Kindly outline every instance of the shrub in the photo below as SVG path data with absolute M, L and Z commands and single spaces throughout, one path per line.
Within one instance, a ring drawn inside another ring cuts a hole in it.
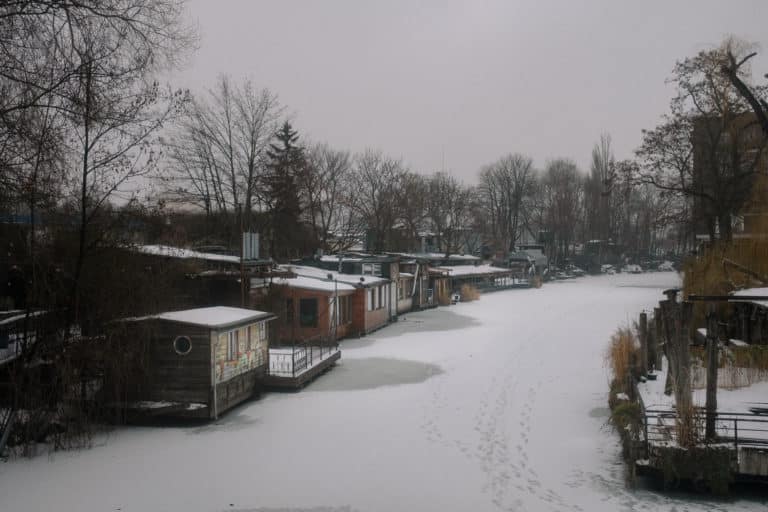
M 480 294 L 478 290 L 474 287 L 468 284 L 462 285 L 460 290 L 461 296 L 461 301 L 465 302 L 477 300 L 480 298 Z

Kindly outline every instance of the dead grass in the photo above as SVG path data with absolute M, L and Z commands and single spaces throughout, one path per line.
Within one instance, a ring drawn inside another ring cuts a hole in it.
M 626 383 L 632 372 L 633 366 L 638 356 L 639 347 L 637 339 L 630 327 L 621 327 L 611 336 L 610 343 L 605 355 L 605 362 L 611 371 L 614 378 L 618 383 Z
M 694 404 L 690 404 L 681 410 L 677 410 L 676 426 L 677 442 L 681 447 L 690 448 L 697 446 L 703 440 L 704 426 L 704 418 L 701 414 L 697 414 Z
M 467 302 L 477 300 L 480 298 L 480 292 L 474 287 L 468 284 L 462 285 L 460 290 L 461 298 L 462 302 Z
M 741 265 L 762 276 L 768 276 L 768 226 L 764 220 L 754 227 L 753 237 L 737 238 L 728 242 L 718 241 L 701 252 L 698 256 L 688 259 L 683 266 L 684 277 L 683 286 L 685 294 L 708 294 L 715 295 L 728 293 L 738 288 L 760 286 L 759 282 L 743 273 L 731 268 L 725 268 L 722 260 L 727 259 Z
M 735 238 L 730 241 L 718 241 L 702 250 L 697 256 L 688 258 L 683 264 L 683 289 L 685 297 L 691 294 L 708 295 L 725 295 L 738 289 L 767 285 L 731 266 L 724 265 L 724 261 L 728 260 L 744 267 L 761 276 L 768 276 L 768 219 L 760 217 L 750 225 L 750 237 Z M 701 301 L 694 304 L 693 321 L 694 325 L 704 325 L 705 312 L 707 305 Z M 725 317 L 732 315 L 732 306 L 721 303 L 718 307 L 718 314 Z

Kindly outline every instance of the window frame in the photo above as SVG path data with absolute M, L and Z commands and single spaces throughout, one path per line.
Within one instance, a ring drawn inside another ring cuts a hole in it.
M 319 321 L 319 310 L 318 299 L 315 297 L 299 298 L 299 326 L 303 328 L 317 328 Z M 311 311 L 312 322 L 310 323 L 305 320 L 305 318 L 309 318 L 309 312 L 305 315 L 303 306 L 308 304 L 312 304 Z
M 186 356 L 191 352 L 193 347 L 191 337 L 186 335 L 179 335 L 174 338 L 172 345 L 174 350 L 178 355 L 182 356 Z M 186 339 L 188 343 L 188 349 L 184 351 L 179 349 L 177 345 L 178 341 Z
M 238 359 L 239 355 L 239 329 L 235 329 L 227 332 L 227 361 L 234 361 Z

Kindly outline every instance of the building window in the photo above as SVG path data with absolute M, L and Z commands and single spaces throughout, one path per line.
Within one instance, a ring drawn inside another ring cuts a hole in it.
M 186 355 L 190 353 L 192 348 L 191 339 L 187 336 L 179 336 L 174 339 L 173 346 L 176 353 L 180 355 Z
M 339 298 L 339 324 L 347 324 L 350 320 L 350 296 L 343 296 Z
M 247 325 L 247 337 L 246 346 L 248 351 L 252 350 L 253 329 L 253 326 L 249 325 L 248 327 Z
M 237 359 L 238 355 L 238 348 L 239 334 L 237 330 L 228 332 L 227 356 L 227 360 L 231 361 Z
M 381 271 L 382 271 L 380 263 L 362 263 L 362 274 L 365 275 L 381 276 Z
M 374 289 L 370 287 L 367 291 L 367 311 L 372 311 L 374 308 Z
M 317 305 L 318 303 L 316 298 L 311 298 L 309 299 L 300 299 L 299 308 L 299 318 L 301 327 L 317 327 L 318 319 L 318 309 Z
M 292 325 L 294 321 L 294 314 L 293 299 L 289 297 L 286 301 L 286 315 L 285 313 L 286 324 Z

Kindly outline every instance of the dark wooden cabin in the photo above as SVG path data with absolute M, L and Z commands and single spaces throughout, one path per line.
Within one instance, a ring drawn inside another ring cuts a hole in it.
M 221 414 L 252 396 L 256 392 L 268 366 L 269 322 L 275 318 L 273 314 L 260 311 L 230 307 L 219 306 L 169 312 L 128 320 L 120 323 L 126 328 L 122 335 L 125 343 L 140 347 L 133 352 L 141 363 L 130 366 L 137 369 L 128 392 L 127 411 L 144 415 L 215 419 Z

